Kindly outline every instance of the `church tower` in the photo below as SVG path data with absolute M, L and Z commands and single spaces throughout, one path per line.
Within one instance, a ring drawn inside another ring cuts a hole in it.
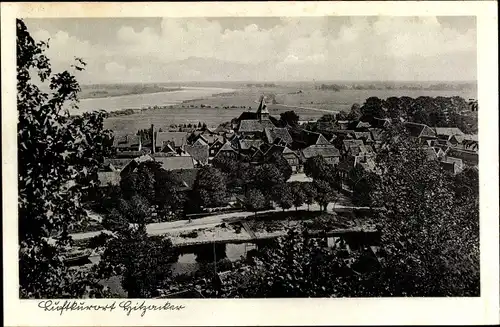
M 267 108 L 267 106 L 264 100 L 264 96 L 262 96 L 261 99 L 259 106 L 257 110 L 257 116 L 259 121 L 265 120 L 269 119 L 269 112 Z

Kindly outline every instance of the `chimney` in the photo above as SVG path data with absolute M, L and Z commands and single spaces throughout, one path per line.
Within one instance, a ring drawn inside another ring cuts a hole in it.
M 151 141 L 152 153 L 154 154 L 156 151 L 156 144 L 155 135 L 154 124 L 151 124 Z

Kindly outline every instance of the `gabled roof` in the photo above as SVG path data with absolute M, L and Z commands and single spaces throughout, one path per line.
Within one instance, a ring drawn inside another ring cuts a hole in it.
M 285 148 L 284 146 L 279 146 L 281 145 L 272 144 L 264 154 L 266 158 L 269 158 L 272 154 L 277 153 L 282 154 Z
M 390 119 L 386 118 L 376 118 L 376 117 L 371 120 L 371 126 L 374 127 L 383 128 L 388 126 L 391 124 Z
M 133 158 L 104 158 L 104 162 L 103 165 L 106 166 L 112 166 L 114 169 L 119 170 L 123 169 L 125 167 L 133 161 Z
M 372 127 L 370 126 L 372 125 L 368 122 L 365 122 L 359 121 L 356 126 L 357 129 L 366 128 Z
M 123 134 L 121 135 L 115 135 L 113 139 L 113 147 L 118 148 L 128 148 L 138 146 L 141 144 L 141 138 L 139 135 L 129 134 Z
M 331 145 L 327 146 L 328 145 L 312 145 L 302 150 L 302 153 L 305 159 L 306 159 L 320 155 L 324 157 L 337 157 L 341 156 L 339 151 L 335 146 Z
M 200 137 L 191 145 L 194 146 L 208 146 L 208 145 L 207 141 L 202 137 Z
M 195 144 L 191 146 L 187 145 L 183 148 L 189 155 L 191 155 L 194 160 L 203 165 L 208 163 L 209 153 L 209 148 L 207 144 L 205 142 L 204 146 L 203 144 Z
M 438 156 L 436 150 L 432 147 L 426 147 L 422 149 L 427 156 L 428 160 L 437 160 L 438 158 Z
M 163 147 L 163 144 L 168 142 L 172 142 L 173 143 L 175 147 L 179 147 L 185 144 L 188 136 L 188 133 L 184 132 L 157 132 L 156 135 L 156 146 L 159 147 Z
M 459 167 L 461 167 L 463 166 L 463 162 L 462 159 L 453 157 L 446 156 L 442 158 L 442 162 L 454 163 L 455 164 Z
M 193 169 L 194 167 L 194 162 L 192 157 L 190 156 L 173 156 L 165 157 L 161 156 L 163 157 L 154 157 L 155 161 L 159 162 L 162 164 L 162 168 L 166 170 L 185 169 Z
M 119 185 L 120 183 L 121 177 L 120 172 L 116 171 L 112 171 L 110 172 L 98 172 L 98 178 L 101 187 L 105 187 L 111 185 Z
M 383 137 L 383 130 L 380 128 L 373 128 L 369 129 L 373 140 L 377 141 L 381 141 Z
M 269 120 L 264 120 L 260 121 L 258 120 L 242 120 L 238 129 L 238 132 L 263 132 L 266 127 L 271 128 L 275 127 L 273 123 Z
M 349 139 L 345 139 L 344 141 L 343 139 L 344 150 L 346 150 L 346 151 L 351 147 L 356 146 L 360 146 L 364 145 L 364 144 L 363 140 Z
M 182 184 L 181 189 L 190 190 L 191 190 L 196 180 L 199 169 L 195 168 L 191 169 L 175 169 L 171 171 L 174 175 L 181 183 Z
M 243 140 L 239 140 L 239 149 L 242 150 L 247 150 L 251 148 L 252 147 L 259 148 L 260 146 L 263 142 L 262 140 L 255 140 L 241 139 Z
M 433 138 L 436 137 L 434 130 L 432 129 L 428 126 L 424 124 L 414 123 L 410 122 L 407 122 L 403 124 L 410 135 L 410 136 L 419 138 L 420 137 L 429 137 Z
M 216 157 L 219 153 L 228 151 L 235 152 L 237 151 L 234 149 L 229 141 L 227 141 L 219 150 L 216 155 Z
M 336 167 L 337 169 L 345 172 L 349 172 L 352 168 L 354 168 L 356 162 L 355 157 L 351 156 L 349 156 L 347 157 L 339 162 L 339 163 Z
M 369 145 L 357 145 L 349 147 L 348 152 L 349 155 L 354 156 L 362 155 L 373 154 L 373 148 Z
M 294 141 L 293 140 L 290 134 L 287 129 L 288 128 L 280 128 L 274 127 L 276 128 L 265 128 L 265 133 L 268 143 L 274 143 L 277 138 L 279 138 L 285 142 L 285 143 L 290 144 Z
M 453 148 L 451 148 L 445 153 L 449 156 L 462 159 L 464 162 L 478 164 L 478 153 L 474 151 L 465 150 Z
M 441 136 L 441 135 L 445 136 L 460 135 L 464 135 L 464 134 L 459 128 L 453 127 L 436 127 L 435 129 L 436 135 Z
M 368 141 L 372 141 L 371 134 L 370 132 L 354 132 L 354 135 L 356 139 L 366 139 Z
M 331 143 L 321 134 L 320 133 L 317 137 L 315 144 L 316 145 L 331 145 Z

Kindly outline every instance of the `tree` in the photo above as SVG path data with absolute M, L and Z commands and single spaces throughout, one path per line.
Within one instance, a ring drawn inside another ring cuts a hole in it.
M 193 187 L 193 194 L 195 201 L 204 207 L 216 207 L 225 203 L 226 199 L 226 183 L 222 174 L 218 169 L 208 166 L 203 166 L 198 173 L 196 180 Z
M 375 205 L 384 207 L 385 211 L 380 214 L 379 221 L 387 254 L 384 274 L 378 284 L 390 294 L 402 296 L 465 296 L 479 293 L 479 240 L 478 207 L 472 202 L 459 203 L 454 198 L 454 185 L 452 176 L 441 168 L 438 162 L 429 160 L 417 143 L 402 136 L 389 142 L 377 156 L 377 164 L 382 173 L 372 196 Z
M 316 180 L 323 180 L 333 184 L 336 175 L 334 166 L 330 164 L 321 156 L 317 155 L 306 160 L 304 167 L 304 172 L 307 176 L 312 178 Z
M 335 123 L 337 120 L 335 114 L 326 114 L 322 116 L 318 119 L 318 122 L 330 122 Z
M 322 211 L 326 211 L 327 209 L 328 204 L 334 200 L 336 195 L 333 189 L 328 182 L 327 182 L 323 180 L 314 180 L 313 183 L 316 190 L 317 191 L 315 199 L 318 204 L 319 204 Z
M 283 180 L 286 181 L 291 177 L 292 173 L 292 169 L 290 165 L 286 159 L 281 154 L 277 153 L 273 153 L 270 159 L 269 158 L 269 163 L 270 163 L 276 166 L 276 167 L 281 173 L 283 177 Z
M 222 291 L 222 297 L 266 298 L 305 297 L 334 297 L 359 296 L 363 294 L 356 288 L 360 277 L 354 273 L 348 261 L 343 259 L 338 250 L 330 249 L 316 239 L 308 237 L 303 229 L 299 228 L 289 230 L 286 236 L 281 238 L 272 246 L 264 249 L 260 265 L 246 272 L 245 280 L 241 279 L 239 274 L 233 276 L 234 280 L 230 279 Z
M 156 202 L 161 209 L 165 210 L 176 211 L 182 209 L 185 199 L 185 195 L 180 189 L 181 182 L 171 171 L 167 171 L 161 168 L 157 173 L 155 177 L 155 190 Z
M 309 206 L 314 203 L 315 200 L 317 195 L 317 191 L 313 183 L 309 182 L 304 182 L 306 183 L 301 183 L 302 188 L 305 195 L 305 200 L 304 202 L 308 205 L 308 209 L 309 211 Z
M 292 195 L 293 200 L 293 204 L 296 209 L 296 210 L 306 202 L 306 194 L 302 185 L 304 183 L 300 182 L 292 182 L 291 184 L 290 182 L 290 187 Z
M 251 189 L 246 193 L 245 200 L 245 204 L 246 208 L 252 211 L 256 214 L 256 212 L 265 208 L 266 204 L 266 200 L 264 196 L 260 190 L 256 189 Z
M 361 108 L 362 115 L 361 120 L 366 122 L 370 122 L 375 118 L 385 118 L 385 112 L 383 108 L 383 104 L 382 100 L 377 97 L 369 97 L 369 98 L 365 100 L 365 102 Z
M 346 112 L 340 111 L 340 112 L 336 114 L 336 120 L 339 121 L 347 120 L 348 118 L 348 114 Z
M 348 183 L 350 187 L 353 192 L 353 204 L 361 206 L 370 206 L 372 201 L 371 200 L 371 194 L 373 190 L 376 186 L 378 179 L 377 175 L 362 168 L 361 166 L 357 165 L 350 170 L 348 174 Z
M 282 185 L 277 185 L 271 190 L 272 198 L 283 211 L 292 207 L 293 203 L 293 195 L 289 186 L 287 182 Z
M 280 114 L 280 121 L 282 126 L 286 126 L 288 125 L 293 127 L 297 127 L 300 119 L 298 115 L 293 111 L 287 111 Z
M 346 118 L 348 120 L 352 120 L 356 121 L 360 119 L 362 115 L 361 108 L 361 107 L 358 103 L 354 103 L 352 106 L 350 111 Z
M 80 87 L 74 76 L 68 71 L 53 74 L 49 60 L 44 54 L 49 44 L 45 42 L 37 42 L 32 38 L 23 21 L 18 19 L 16 23 L 18 141 L 19 261 L 20 298 L 46 298 L 79 297 L 86 295 L 89 286 L 98 291 L 98 285 L 90 274 L 68 270 L 64 263 L 64 247 L 71 243 L 71 238 L 68 232 L 71 226 L 77 224 L 87 216 L 81 204 L 86 192 L 93 192 L 98 184 L 97 177 L 97 169 L 107 151 L 111 138 L 111 132 L 103 129 L 104 112 L 93 112 L 80 115 L 70 115 L 70 109 L 77 113 L 77 97 Z M 36 74 L 41 83 L 49 89 L 51 93 L 43 93 L 36 83 L 31 82 L 32 72 Z M 83 70 L 85 66 L 83 60 L 75 58 L 74 70 Z M 56 242 L 49 242 L 49 237 L 53 238 Z

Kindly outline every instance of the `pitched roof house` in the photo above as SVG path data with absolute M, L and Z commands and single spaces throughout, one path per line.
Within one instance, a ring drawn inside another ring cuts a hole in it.
M 162 151 L 164 147 L 168 144 L 175 148 L 182 148 L 186 143 L 188 135 L 186 132 L 156 132 L 155 138 L 156 148 L 158 151 Z
M 464 134 L 459 128 L 453 127 L 435 127 L 434 129 L 437 136 L 444 136 L 449 137 L 453 135 L 464 135 Z
M 343 148 L 346 153 L 349 149 L 349 148 L 357 146 L 363 146 L 364 144 L 363 140 L 350 139 L 346 139 L 344 140 L 343 141 Z
M 107 172 L 98 172 L 98 179 L 100 183 L 99 187 L 105 187 L 118 185 L 120 184 L 121 176 L 119 171 L 111 171 Z
M 327 145 L 312 145 L 306 148 L 301 150 L 301 153 L 304 160 L 320 155 L 328 162 L 332 164 L 337 164 L 339 161 L 340 155 L 339 151 L 334 145 L 331 144 Z
M 202 138 L 198 138 L 195 143 L 191 145 L 186 145 L 184 146 L 184 150 L 190 155 L 191 155 L 197 164 L 204 165 L 208 164 L 209 154 L 209 146 Z
M 264 132 L 268 143 L 275 143 L 275 141 L 280 141 L 276 139 L 279 139 L 288 145 L 292 144 L 293 140 L 287 128 L 280 128 L 274 127 L 276 128 L 265 128 Z
M 118 150 L 119 151 L 141 151 L 142 147 L 142 141 L 140 136 L 139 135 L 129 134 L 124 134 L 122 135 L 115 135 L 113 139 L 113 143 L 112 147 Z
M 424 124 L 415 123 L 409 122 L 407 122 L 403 124 L 410 135 L 410 136 L 416 138 L 429 139 L 436 138 L 436 134 L 434 130 L 428 126 Z
M 193 169 L 194 167 L 194 161 L 192 156 L 156 156 L 155 155 L 154 160 L 161 163 L 162 164 L 162 168 L 166 170 L 187 169 Z

